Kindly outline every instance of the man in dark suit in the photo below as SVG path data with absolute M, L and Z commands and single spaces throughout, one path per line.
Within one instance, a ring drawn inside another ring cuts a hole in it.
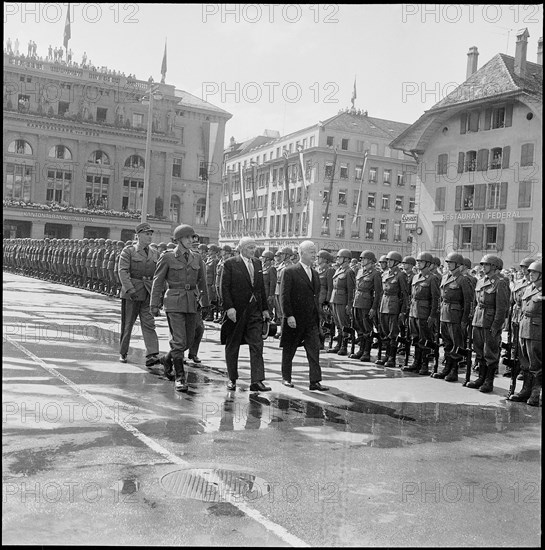
M 284 317 L 280 345 L 282 349 L 282 368 L 283 384 L 288 387 L 294 387 L 291 381 L 292 369 L 292 361 L 298 346 L 304 345 L 309 365 L 310 390 L 329 390 L 320 384 L 322 377 L 319 361 L 320 339 L 320 307 L 319 303 L 320 287 L 320 281 L 318 273 L 311 267 L 316 259 L 317 248 L 312 241 L 303 241 L 299 248 L 300 260 L 296 265 L 285 267 L 281 289 L 281 306 Z
M 225 345 L 225 355 L 229 379 L 227 387 L 230 391 L 236 389 L 236 381 L 238 377 L 238 360 L 240 345 L 245 343 L 249 345 L 250 353 L 251 379 L 250 391 L 268 391 L 272 389 L 262 383 L 265 378 L 263 354 L 263 321 L 270 318 L 263 278 L 261 262 L 255 258 L 256 244 L 252 238 L 245 237 L 240 240 L 238 247 L 240 256 L 230 258 L 225 261 L 221 277 L 221 292 L 223 309 L 226 313 L 226 318 L 222 326 L 221 335 L 221 343 Z

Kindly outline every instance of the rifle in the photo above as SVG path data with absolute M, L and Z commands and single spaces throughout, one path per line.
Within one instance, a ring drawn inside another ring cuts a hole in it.
M 433 375 L 437 374 L 438 370 L 439 363 L 440 341 L 440 324 L 438 320 L 437 323 L 437 327 L 435 345 L 434 354 L 433 352 L 434 360 Z
M 519 350 L 519 346 L 517 341 L 515 344 L 515 350 L 514 357 L 512 361 L 511 372 L 511 381 L 507 396 L 508 401 L 511 396 L 515 393 L 517 378 L 520 371 Z
M 438 349 L 438 344 L 433 340 L 426 339 L 422 347 L 423 357 L 424 358 L 428 361 L 430 361 L 434 359 L 436 354 L 436 346 Z
M 461 356 L 457 363 L 460 370 L 465 362 L 466 365 L 466 373 L 465 380 L 463 384 L 465 387 L 470 380 L 471 373 L 472 359 L 472 326 L 468 324 L 466 338 L 466 348 L 458 347 L 456 348 L 455 353 Z
M 351 346 L 350 355 L 354 355 L 355 353 L 355 348 L 357 337 L 357 332 L 355 326 L 354 327 L 355 321 L 355 312 L 354 308 L 352 308 L 352 312 L 351 323 L 349 328 L 351 340 Z

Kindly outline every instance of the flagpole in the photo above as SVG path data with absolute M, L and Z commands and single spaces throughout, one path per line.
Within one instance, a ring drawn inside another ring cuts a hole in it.
M 326 208 L 323 219 L 323 225 L 324 225 L 328 217 L 329 213 L 329 207 L 331 199 L 333 188 L 334 177 L 336 165 L 337 157 L 337 147 L 335 147 L 334 152 L 334 157 L 331 176 L 329 193 L 328 196 L 328 200 L 326 204 Z
M 368 150 L 366 150 L 364 155 L 364 159 L 362 173 L 358 195 L 357 203 L 355 212 L 352 223 L 354 225 L 356 219 L 357 219 L 359 212 L 361 196 L 366 166 L 368 158 Z

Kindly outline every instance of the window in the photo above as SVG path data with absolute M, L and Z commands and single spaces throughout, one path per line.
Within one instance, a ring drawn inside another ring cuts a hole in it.
M 333 147 L 334 139 L 334 137 L 332 136 L 327 136 L 326 143 L 328 147 Z
M 402 196 L 396 196 L 395 211 L 398 212 L 403 212 L 403 203 L 404 197 Z
M 109 182 L 109 176 L 104 176 L 97 174 L 87 174 L 86 179 L 86 207 L 92 209 L 108 209 Z
M 307 148 L 307 138 L 304 138 L 302 141 L 302 148 L 305 149 Z
M 360 238 L 360 234 L 361 216 L 358 215 L 353 222 L 351 228 L 351 238 L 359 239 Z
M 447 173 L 448 159 L 448 154 L 440 154 L 438 157 L 437 170 L 437 174 L 440 175 L 446 175 Z
M 347 193 L 346 189 L 342 189 L 344 190 L 339 190 L 338 197 L 338 204 L 341 205 L 346 205 L 347 203 L 347 199 L 346 197 Z
M 352 206 L 355 207 L 358 205 L 358 199 L 359 197 L 361 201 L 360 193 L 359 190 L 354 190 L 353 193 L 353 201 Z
M 325 167 L 325 178 L 330 179 L 333 177 L 333 163 L 331 162 L 326 162 Z
M 99 122 L 106 122 L 107 118 L 107 108 L 105 108 L 97 107 L 96 121 Z
M 329 215 L 322 221 L 321 234 L 323 236 L 329 236 L 329 223 L 330 217 Z
M 30 96 L 22 94 L 19 94 L 18 99 L 18 111 L 21 112 L 28 112 L 30 108 Z
M 502 165 L 502 148 L 493 148 L 491 151 L 490 169 L 501 169 Z
M 178 196 L 174 195 L 171 197 L 169 215 L 170 221 L 175 222 L 173 223 L 179 224 L 181 207 L 180 200 Z
M 305 172 L 305 179 L 309 182 L 311 178 L 312 172 L 312 165 L 310 160 L 308 160 L 306 161 Z
M 293 143 L 290 143 L 288 147 L 288 150 L 290 154 L 293 152 Z
M 56 145 L 49 150 L 48 157 L 52 157 L 57 159 L 72 160 L 72 154 L 70 150 L 66 146 L 62 145 Z
M 410 213 L 414 213 L 415 211 L 415 202 L 416 202 L 414 197 L 410 197 L 409 199 L 409 203 L 408 212 Z
M 200 225 L 204 225 L 206 223 L 205 219 L 206 215 L 206 199 L 204 198 L 199 198 L 196 205 L 195 222 Z
M 500 107 L 492 110 L 492 129 L 501 128 L 505 128 L 505 118 L 506 112 L 505 107 Z
M 280 158 L 280 149 L 279 146 L 276 150 L 276 158 Z
M 143 128 L 144 120 L 144 115 L 139 113 L 133 113 L 132 116 L 132 126 L 135 128 Z
M 474 186 L 463 186 L 462 191 L 462 198 L 463 210 L 474 210 L 474 198 L 475 190 Z
M 141 210 L 143 194 L 144 183 L 143 179 L 138 179 L 126 177 L 124 179 L 122 197 L 122 211 L 132 211 Z
M 6 197 L 12 199 L 22 200 L 26 202 L 30 202 L 30 193 L 32 181 L 32 167 L 18 164 L 8 163 L 6 166 Z
M 368 240 L 373 240 L 374 238 L 374 227 L 373 229 L 374 223 L 374 218 L 372 218 L 366 221 L 365 238 Z
M 532 166 L 534 159 L 534 144 L 529 143 L 521 145 L 521 166 Z
M 531 201 L 532 181 L 521 181 L 519 184 L 518 207 L 521 208 L 527 208 L 531 206 Z
M 172 172 L 172 176 L 177 178 L 181 178 L 182 176 L 182 158 L 173 158 Z
M 446 187 L 438 187 L 437 189 L 436 187 L 435 202 L 435 211 L 445 211 L 445 207 Z
M 390 211 L 390 195 L 388 194 L 384 195 L 383 193 L 382 198 L 382 207 L 381 205 L 382 210 Z
M 364 150 L 364 141 L 358 140 L 356 142 L 356 146 L 357 152 L 363 152 Z
M 383 183 L 386 185 L 390 185 L 391 183 L 391 176 L 392 172 L 391 169 L 384 169 L 383 172 Z
M 460 248 L 469 250 L 471 249 L 472 237 L 472 226 L 462 226 L 461 229 L 461 246 Z
M 343 179 L 348 179 L 348 164 L 346 163 L 341 163 L 340 168 L 340 178 Z
M 445 229 L 445 225 L 433 225 L 433 249 L 444 250 Z
M 23 155 L 32 155 L 33 153 L 32 148 L 28 142 L 22 139 L 18 139 L 11 142 L 8 147 L 8 152 Z
M 106 165 L 110 165 L 110 160 L 107 154 L 101 150 L 97 150 L 90 154 L 90 156 L 88 162 L 91 164 Z
M 278 176 L 278 172 L 277 168 L 273 168 L 272 175 L 272 182 L 273 184 L 277 183 Z
M 371 183 L 375 183 L 377 182 L 378 172 L 378 168 L 374 167 L 371 167 L 369 171 L 369 182 Z
M 487 209 L 499 209 L 500 205 L 500 197 L 501 185 L 498 181 L 498 183 L 494 183 L 488 184 L 487 197 Z
M 479 130 L 479 126 L 480 112 L 478 111 L 471 111 L 468 116 L 467 119 L 468 124 L 467 128 L 467 132 L 476 132 Z
M 363 165 L 356 165 L 355 170 L 355 179 L 357 180 L 361 180 L 363 176 Z
M 325 204 L 328 202 L 329 198 L 329 192 L 328 190 L 324 190 L 323 193 L 323 198 L 322 203 Z
M 403 173 L 398 173 L 397 176 L 397 186 L 404 186 L 405 184 L 405 178 Z
M 485 250 L 497 250 L 497 226 L 486 226 L 485 237 Z
M 314 136 L 312 136 L 310 137 L 310 141 L 309 145 L 310 147 L 314 147 L 314 144 L 315 140 Z
M 199 160 L 199 168 L 198 177 L 200 180 L 207 181 L 208 177 L 207 163 L 203 160 Z M 251 178 L 246 178 L 247 185 L 250 179 Z M 246 187 L 248 188 L 248 184 Z
M 530 222 L 516 222 L 515 241 L 515 249 L 525 251 L 529 250 L 529 236 Z
M 283 214 L 282 217 L 282 233 L 286 233 L 287 229 L 287 214 Z
M 384 220 L 380 220 L 379 240 L 384 241 L 388 240 L 388 221 Z
M 477 152 L 475 151 L 469 151 L 466 153 L 465 170 L 463 171 L 475 171 L 476 169 L 477 156 Z
M 145 161 L 144 160 L 141 156 L 134 154 L 127 158 L 125 162 L 125 167 L 127 168 L 140 169 L 144 169 L 145 165 Z
M 275 216 L 273 215 L 271 216 L 270 217 L 269 234 L 270 235 L 274 234 L 275 230 L 274 231 L 275 220 Z
M 341 142 L 341 149 L 344 150 L 348 150 L 348 145 L 349 141 L 350 140 L 343 138 Z
M 370 147 L 370 154 L 373 155 L 377 155 L 378 153 L 378 146 L 376 143 L 372 143 Z
M 47 179 L 46 200 L 47 202 L 70 203 L 71 193 L 72 172 L 65 170 L 48 169 L 47 174 Z
M 58 106 L 58 115 L 60 116 L 64 116 L 69 110 L 70 104 L 69 102 L 59 101 Z
M 387 146 L 385 146 L 384 155 L 384 157 L 391 157 L 391 149 Z
M 401 222 L 399 221 L 394 221 L 393 226 L 393 238 L 394 242 L 401 242 Z
M 298 187 L 296 191 L 296 204 L 299 205 L 301 204 L 302 198 L 302 188 L 300 187 Z
M 369 192 L 368 195 L 368 203 L 367 207 L 370 209 L 375 209 L 375 203 L 376 193 L 372 192 Z
M 340 215 L 338 216 L 337 216 L 336 237 L 340 238 L 344 238 L 345 234 L 345 215 Z
M 273 192 L 271 195 L 271 209 L 276 209 L 276 192 Z

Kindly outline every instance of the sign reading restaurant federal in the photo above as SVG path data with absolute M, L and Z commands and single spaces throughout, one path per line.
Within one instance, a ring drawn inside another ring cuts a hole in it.
M 520 211 L 480 211 L 445 213 L 442 214 L 442 221 L 453 220 L 462 220 L 485 219 L 497 219 L 520 218 L 521 216 Z

